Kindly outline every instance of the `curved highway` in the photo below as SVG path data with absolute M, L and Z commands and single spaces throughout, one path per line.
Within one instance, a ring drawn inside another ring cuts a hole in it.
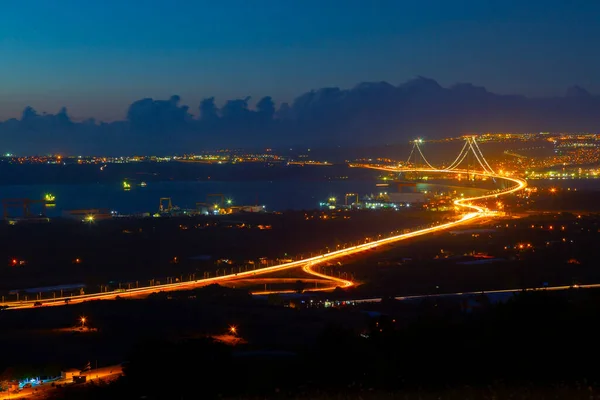
M 333 260 L 391 243 L 445 230 L 474 222 L 479 219 L 495 215 L 495 212 L 483 207 L 471 203 L 513 193 L 523 189 L 527 186 L 527 182 L 521 178 L 508 177 L 496 174 L 468 172 L 475 175 L 507 180 L 516 184 L 510 188 L 480 196 L 458 199 L 454 201 L 454 205 L 471 211 L 454 221 L 358 245 L 316 256 L 255 270 L 186 282 L 182 282 L 135 288 L 126 290 L 95 293 L 42 300 L 43 306 L 55 306 L 78 303 L 92 300 L 111 299 L 118 297 L 136 297 L 145 296 L 157 292 L 189 289 L 215 283 L 236 280 L 242 278 L 250 278 L 274 272 L 292 268 L 302 267 L 305 272 L 315 276 L 333 281 L 343 287 L 354 286 L 353 282 L 321 274 L 310 268 L 316 264 Z M 457 170 L 412 169 L 406 170 L 395 168 L 381 167 L 362 165 L 352 165 L 350 166 L 375 169 L 393 172 L 409 171 L 413 172 L 444 173 L 467 173 L 467 171 Z M 39 300 L 18 301 L 1 303 L 11 309 L 33 308 Z M 332 290 L 329 286 L 320 290 Z

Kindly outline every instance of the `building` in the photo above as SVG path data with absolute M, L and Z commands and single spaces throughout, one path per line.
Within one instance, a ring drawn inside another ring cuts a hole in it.
M 64 380 L 69 381 L 73 381 L 75 377 L 80 375 L 81 373 L 82 372 L 78 369 L 72 368 L 68 369 L 65 369 L 67 370 L 61 372 L 61 379 Z

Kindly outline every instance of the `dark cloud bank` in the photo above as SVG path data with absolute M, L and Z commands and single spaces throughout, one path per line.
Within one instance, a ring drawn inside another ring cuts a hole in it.
M 37 154 L 55 152 L 74 154 L 164 154 L 192 152 L 218 148 L 256 148 L 286 146 L 307 146 L 316 147 L 373 145 L 403 143 L 416 136 L 440 137 L 469 132 L 492 131 L 532 132 L 539 131 L 596 131 L 600 125 L 600 96 L 593 96 L 580 87 L 569 88 L 561 98 L 528 98 L 516 95 L 498 95 L 470 84 L 459 84 L 444 89 L 435 80 L 419 77 L 396 87 L 386 82 L 362 83 L 351 89 L 324 88 L 302 94 L 290 104 L 284 103 L 277 109 L 271 97 L 260 98 L 253 110 L 248 107 L 249 98 L 229 100 L 220 108 L 216 106 L 214 97 L 204 99 L 197 110 L 198 118 L 193 117 L 188 106 L 182 105 L 178 96 L 173 96 L 168 100 L 143 99 L 130 104 L 126 120 L 109 123 L 93 121 L 73 122 L 64 108 L 56 114 L 40 114 L 30 107 L 25 109 L 20 119 L 13 119 L 0 123 L 0 151 L 10 151 L 20 154 Z

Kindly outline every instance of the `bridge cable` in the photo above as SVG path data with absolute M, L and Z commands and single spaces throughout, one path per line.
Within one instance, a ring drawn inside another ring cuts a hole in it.
M 406 162 L 407 166 L 410 162 L 410 160 L 414 152 L 414 151 L 416 144 L 416 140 L 413 144 L 413 146 L 410 153 L 408 158 Z
M 464 159 L 465 155 L 463 155 L 463 153 L 465 150 L 467 146 L 467 143 L 466 140 L 463 146 L 455 160 L 448 166 L 445 168 L 443 169 L 450 170 L 451 170 L 457 167 Z
M 468 149 L 462 154 L 462 157 L 454 164 L 447 168 L 445 169 L 449 171 L 456 169 L 465 159 L 468 155 L 469 152 Z M 459 155 L 460 157 L 460 154 Z
M 490 165 L 489 164 L 485 159 L 482 152 L 474 138 L 473 137 L 472 142 L 473 149 L 477 151 L 479 155 L 481 160 L 482 160 L 486 167 L 486 170 L 490 172 L 492 174 L 494 174 L 494 172 Z
M 474 137 L 472 140 L 472 141 L 475 146 L 479 152 L 482 158 L 487 166 L 489 170 L 492 174 L 496 174 L 485 158 Z
M 469 140 L 469 146 L 471 150 L 475 156 L 480 165 L 485 173 L 489 173 L 486 166 L 485 165 L 481 160 L 472 143 L 470 137 Z
M 469 145 L 481 167 L 482 167 L 484 172 L 488 174 L 493 174 L 493 171 L 488 171 L 486 167 L 479 157 L 478 153 L 475 150 L 471 141 L 470 139 L 469 141 Z
M 431 165 L 425 157 L 423 153 L 418 144 L 418 142 L 415 142 L 416 146 L 416 147 L 418 150 L 423 159 L 423 160 L 430 168 L 435 170 L 436 168 Z

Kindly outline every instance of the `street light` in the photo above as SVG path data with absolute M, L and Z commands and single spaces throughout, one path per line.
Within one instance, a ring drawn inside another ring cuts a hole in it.
M 237 327 L 235 325 L 231 325 L 229 328 L 229 332 L 233 335 L 236 335 L 237 333 Z
M 84 328 L 85 326 L 86 320 L 87 320 L 85 316 L 82 316 L 81 318 L 80 316 L 81 328 Z

